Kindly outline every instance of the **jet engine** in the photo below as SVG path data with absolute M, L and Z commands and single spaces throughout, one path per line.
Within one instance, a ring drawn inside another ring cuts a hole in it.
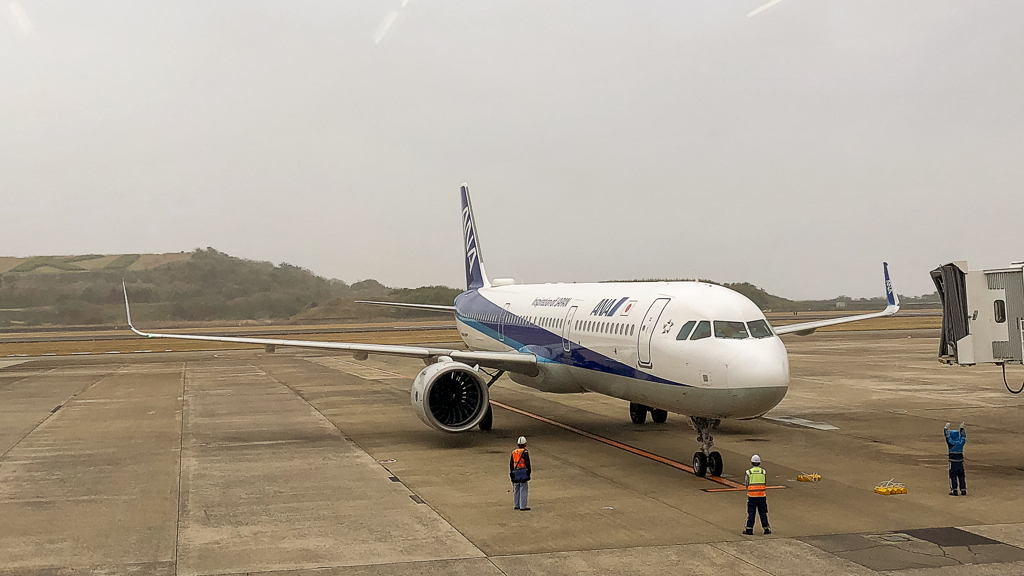
M 418 417 L 430 427 L 440 431 L 452 433 L 464 432 L 479 424 L 486 414 L 489 406 L 489 394 L 486 382 L 476 369 L 443 356 L 439 361 L 424 368 L 414 380 L 411 395 L 412 405 Z

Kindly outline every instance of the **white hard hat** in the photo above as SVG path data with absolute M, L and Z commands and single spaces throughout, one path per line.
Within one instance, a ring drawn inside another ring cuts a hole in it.
M 760 456 L 756 454 L 751 457 L 751 463 L 754 464 L 760 464 L 761 462 Z
M 525 436 L 520 436 L 518 439 L 517 444 L 526 444 L 527 442 Z

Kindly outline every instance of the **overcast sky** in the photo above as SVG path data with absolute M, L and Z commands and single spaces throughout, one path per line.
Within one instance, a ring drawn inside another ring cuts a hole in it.
M 973 269 L 1024 260 L 1024 1 L 782 0 L 750 16 L 768 0 L 628 1 L 245 1 L 161 2 L 1 0 L 0 86 L 0 255 L 173 252 L 211 246 L 236 256 L 295 264 L 348 282 L 372 277 L 390 286 L 464 285 L 457 191 L 461 181 L 471 186 L 482 249 L 490 275 L 532 282 L 677 277 L 751 282 L 790 299 L 881 295 L 881 261 L 889 261 L 895 286 L 905 295 L 932 292 L 928 270 L 951 260 L 967 259 Z

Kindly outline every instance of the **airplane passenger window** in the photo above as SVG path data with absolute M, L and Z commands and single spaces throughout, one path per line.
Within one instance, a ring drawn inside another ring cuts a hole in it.
M 690 334 L 693 328 L 697 321 L 688 321 L 683 325 L 678 334 L 676 338 L 678 340 L 686 340 Z
M 632 336 L 634 332 L 634 325 L 630 325 L 629 332 L 630 335 Z
M 714 321 L 715 335 L 716 338 L 732 339 L 744 339 L 748 337 L 747 329 L 743 322 L 721 321 Z
M 697 326 L 692 335 L 690 336 L 690 340 L 697 340 L 707 338 L 711 336 L 711 327 L 709 321 L 700 321 Z
M 1006 317 L 1005 300 L 994 300 L 994 314 L 996 323 L 1003 323 L 1006 321 Z
M 755 338 L 767 338 L 773 336 L 773 333 L 765 320 L 757 320 L 747 323 L 751 336 Z

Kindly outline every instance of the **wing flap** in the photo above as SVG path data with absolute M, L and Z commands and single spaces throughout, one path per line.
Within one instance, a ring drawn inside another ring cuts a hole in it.
M 260 345 L 281 346 L 396 356 L 432 360 L 446 355 L 454 360 L 488 368 L 504 370 L 534 376 L 539 374 L 536 356 L 528 353 L 514 352 L 486 352 L 441 348 L 361 343 L 352 343 L 241 337 L 154 333 L 144 332 L 137 329 L 132 324 L 127 294 L 125 286 L 126 315 L 129 327 L 134 333 L 147 338 L 161 338 Z

